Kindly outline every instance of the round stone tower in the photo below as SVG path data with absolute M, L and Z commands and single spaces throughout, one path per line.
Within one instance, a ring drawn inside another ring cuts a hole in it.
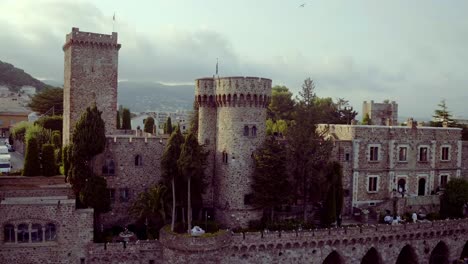
M 197 101 L 199 101 L 199 139 L 200 143 L 206 144 L 211 153 L 207 175 L 212 183 L 213 193 L 213 202 L 216 220 L 230 227 L 241 226 L 246 226 L 249 220 L 261 218 L 261 211 L 252 207 L 252 196 L 251 185 L 254 166 L 252 154 L 263 143 L 265 136 L 266 108 L 271 98 L 271 80 L 255 77 L 225 77 L 212 79 L 197 79 Z M 213 84 L 213 88 L 209 88 L 210 80 Z

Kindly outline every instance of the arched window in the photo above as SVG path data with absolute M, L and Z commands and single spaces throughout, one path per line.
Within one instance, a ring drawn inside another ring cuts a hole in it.
M 228 162 L 228 155 L 224 150 L 222 154 L 223 163 L 227 164 Z
M 29 242 L 29 232 L 28 225 L 24 223 L 23 223 L 19 225 L 18 226 L 17 235 L 17 239 L 18 243 L 25 243 Z
M 257 134 L 257 130 L 256 126 L 253 126 L 251 130 L 251 136 L 254 136 L 254 138 Z
M 244 127 L 244 130 L 243 135 L 245 136 L 249 136 L 249 128 L 246 124 Z
M 136 155 L 135 158 L 135 166 L 141 166 L 142 164 L 142 159 L 141 155 Z
M 42 226 L 39 224 L 34 224 L 32 225 L 31 234 L 31 241 L 34 242 L 42 242 L 43 236 Z
M 115 164 L 113 160 L 111 159 L 106 159 L 103 166 L 102 167 L 102 174 L 105 175 L 115 175 Z
M 56 240 L 56 227 L 53 223 L 49 223 L 46 225 L 45 234 L 45 240 L 47 241 L 51 241 Z
M 11 224 L 6 224 L 4 227 L 4 242 L 15 242 L 14 226 Z

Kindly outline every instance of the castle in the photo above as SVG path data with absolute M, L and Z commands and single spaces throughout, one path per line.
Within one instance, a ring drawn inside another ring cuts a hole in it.
M 0 238 L 0 263 L 187 263 L 374 263 L 439 263 L 434 258 L 449 261 L 468 256 L 468 220 L 455 220 L 393 226 L 382 225 L 314 230 L 298 230 L 291 232 L 257 232 L 236 234 L 225 229 L 212 236 L 199 238 L 176 235 L 162 228 L 160 240 L 141 241 L 125 243 L 92 243 L 93 209 L 76 209 L 70 186 L 63 182 L 63 176 L 46 178 L 0 177 Z M 337 125 L 319 125 L 334 142 L 333 155 L 344 167 L 345 213 L 350 215 L 354 208 L 387 208 L 386 199 L 402 196 L 403 207 L 412 205 L 413 193 L 425 197 L 439 189 L 452 177 L 466 177 L 468 146 L 461 141 L 458 129 L 417 127 L 412 121 L 410 127 Z M 160 161 L 168 136 L 155 136 L 138 131 L 131 134 L 116 129 L 118 52 L 120 48 L 116 33 L 109 35 L 83 32 L 73 27 L 63 48 L 65 56 L 64 119 L 64 143 L 70 142 L 73 126 L 86 107 L 95 102 L 105 121 L 107 142 L 105 151 L 96 158 L 95 173 L 106 177 L 113 210 L 101 216 L 103 226 L 125 225 L 133 221 L 128 215 L 128 209 L 138 194 L 161 180 Z M 196 79 L 196 99 L 199 109 L 199 142 L 205 145 L 209 151 L 207 174 L 209 186 L 203 197 L 206 212 L 214 212 L 213 218 L 229 227 L 242 226 L 262 213 L 251 206 L 250 175 L 253 169 L 252 154 L 265 138 L 266 109 L 271 97 L 271 80 L 254 77 L 217 77 Z M 376 115 L 380 121 L 396 118 L 396 107 L 391 117 Z M 416 205 L 423 209 L 425 205 L 419 201 Z

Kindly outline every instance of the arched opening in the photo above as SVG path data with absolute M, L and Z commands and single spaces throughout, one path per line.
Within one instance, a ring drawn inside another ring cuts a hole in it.
M 325 259 L 323 262 L 323 264 L 343 264 L 344 262 L 342 258 L 336 251 L 332 251 Z
M 251 132 L 251 136 L 255 136 L 253 137 L 257 136 L 257 130 L 256 126 L 253 126 Z
M 429 264 L 449 264 L 449 250 L 447 246 L 444 242 L 440 241 L 432 251 L 430 256 L 430 260 Z
M 460 259 L 468 258 L 468 241 L 466 242 L 461 254 Z
M 420 178 L 418 182 L 418 196 L 423 196 L 425 195 L 426 183 L 426 179 L 424 178 Z
M 418 261 L 417 256 L 414 250 L 410 245 L 405 245 L 407 246 L 403 247 L 398 256 L 396 264 L 418 264 Z
M 56 239 L 56 227 L 53 223 L 49 223 L 46 225 L 45 232 L 45 240 L 48 241 L 52 241 Z
M 399 179 L 398 182 L 398 191 L 399 193 L 403 193 L 406 192 L 406 180 L 404 179 Z
M 43 237 L 43 233 L 42 226 L 39 224 L 34 224 L 32 225 L 31 234 L 31 241 L 34 242 L 42 242 Z
M 12 224 L 6 224 L 4 227 L 4 242 L 15 242 L 15 238 L 14 227 Z
M 245 136 L 249 136 L 249 128 L 246 124 L 244 127 L 244 130 L 243 135 Z
M 141 155 L 136 155 L 135 158 L 135 166 L 141 166 L 142 164 L 142 159 Z
M 377 251 L 373 246 L 371 249 L 369 249 L 362 259 L 361 264 L 381 264 L 382 262 L 379 255 Z
M 18 225 L 17 234 L 17 239 L 18 243 L 24 243 L 29 242 L 29 234 L 28 225 L 23 223 L 23 224 Z

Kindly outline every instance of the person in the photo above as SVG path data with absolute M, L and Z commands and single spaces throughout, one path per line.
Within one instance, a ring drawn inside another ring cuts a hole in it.
M 393 220 L 393 219 L 390 215 L 386 215 L 384 218 L 384 222 L 388 224 L 391 224 Z
M 418 218 L 416 213 L 414 212 L 412 215 L 413 224 L 414 223 L 416 223 L 417 219 Z

